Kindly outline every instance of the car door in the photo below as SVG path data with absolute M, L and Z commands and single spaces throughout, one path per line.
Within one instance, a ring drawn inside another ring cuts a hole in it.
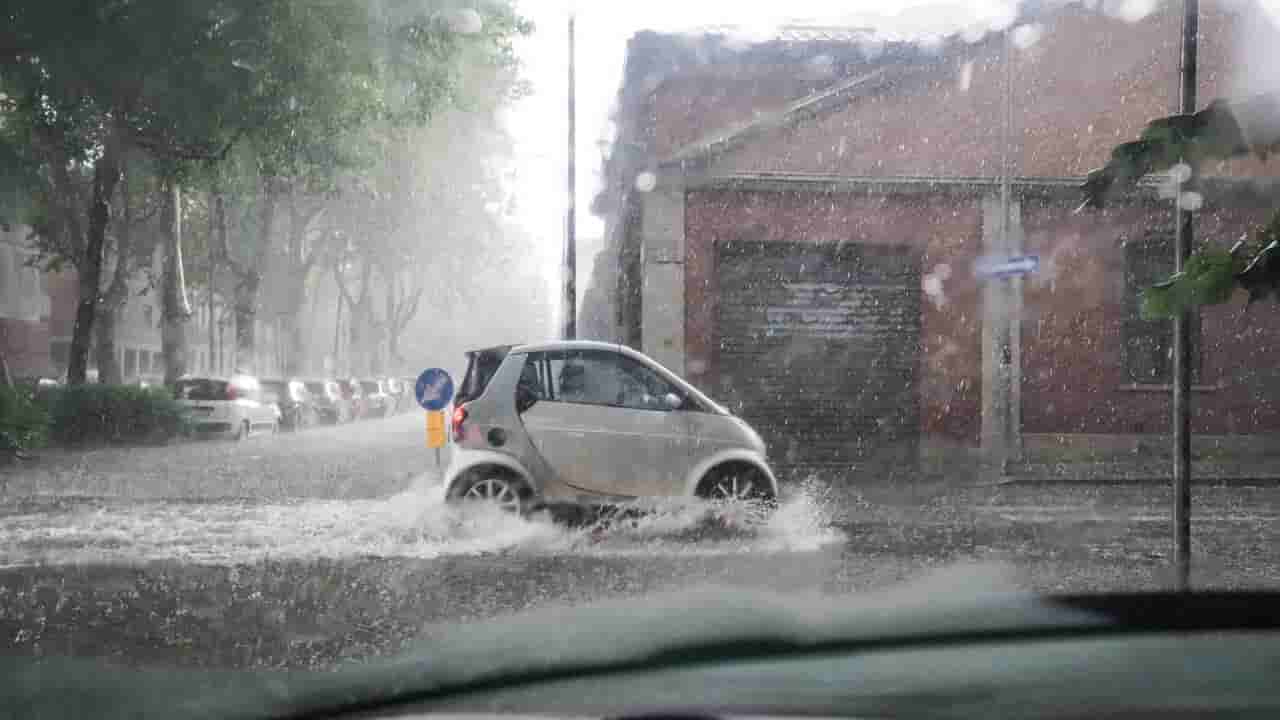
M 534 447 L 565 484 L 582 491 L 606 495 L 639 496 L 677 495 L 681 490 L 691 448 L 687 415 L 668 406 L 663 397 L 679 391 L 657 373 L 633 358 L 616 351 L 594 349 L 529 354 L 525 378 L 538 378 L 541 395 L 521 416 Z

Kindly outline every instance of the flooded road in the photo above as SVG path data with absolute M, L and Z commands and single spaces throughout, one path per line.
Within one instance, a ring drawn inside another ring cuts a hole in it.
M 337 560 L 363 557 L 431 559 L 452 555 L 467 556 L 505 552 L 582 555 L 682 552 L 719 554 L 806 551 L 841 542 L 845 535 L 831 526 L 820 507 L 808 496 L 801 493 L 764 518 L 747 508 L 719 508 L 676 502 L 642 517 L 570 528 L 541 513 L 524 519 L 501 512 L 446 505 L 443 486 L 424 476 L 408 491 L 380 500 L 331 500 L 301 499 L 287 502 L 87 499 L 36 502 L 0 515 L 0 566 L 135 563 L 170 560 L 191 563 L 231 565 L 269 560 Z
M 73 655 L 160 666 L 327 668 L 344 661 L 388 654 L 432 637 L 441 625 L 479 620 L 550 604 L 576 604 L 708 584 L 787 591 L 814 590 L 839 597 L 892 586 L 953 563 L 996 562 L 1008 565 L 1019 585 L 1046 592 L 1166 588 L 1170 550 L 1167 488 L 1154 485 L 979 486 L 938 477 L 886 485 L 851 474 L 834 485 L 790 484 L 778 509 L 771 514 L 672 502 L 638 518 L 570 527 L 539 515 L 527 519 L 446 506 L 431 453 L 422 447 L 421 418 L 412 415 L 237 444 L 210 442 L 168 447 L 49 452 L 37 464 L 4 472 L 0 520 L 0 653 L 26 656 Z M 1219 587 L 1280 586 L 1280 488 L 1204 486 L 1194 489 L 1195 584 Z

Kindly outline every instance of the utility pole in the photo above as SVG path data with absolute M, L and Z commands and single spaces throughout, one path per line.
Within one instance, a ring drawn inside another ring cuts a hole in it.
M 575 88 L 575 16 L 571 11 L 568 22 L 568 153 L 566 229 L 563 265 L 563 338 L 567 340 L 576 339 L 576 158 L 575 153 L 576 133 Z
M 1191 313 L 1184 309 L 1174 321 L 1174 333 L 1172 414 L 1174 507 L 1173 512 L 1176 589 L 1182 591 L 1189 590 L 1191 553 L 1190 542 L 1191 484 L 1190 419 L 1191 362 Z M 1190 114 L 1196 112 L 1198 21 L 1198 0 L 1183 0 L 1179 108 L 1181 114 Z M 1180 189 L 1176 203 L 1175 272 L 1181 272 L 1190 254 L 1194 239 L 1192 212 L 1183 208 L 1182 195 L 1195 189 L 1197 168 L 1192 165 L 1190 175 Z
M 1020 419 L 1020 412 L 1015 412 L 1014 398 L 1018 396 L 1013 386 L 1013 324 L 1021 319 L 1014 317 L 1012 310 L 1014 293 L 1021 293 L 1021 282 L 1013 275 L 998 280 L 1002 313 L 999 337 L 1000 390 L 1004 397 L 1002 410 L 1000 476 L 1008 475 L 1014 451 L 1014 423 Z M 1012 233 L 1011 192 L 1012 165 L 1010 147 L 1012 132 L 1012 57 L 1011 28 L 1006 28 L 1003 34 L 1002 60 L 1004 65 L 1001 174 L 1000 190 L 1001 210 L 1001 247 L 1006 256 L 1016 255 Z

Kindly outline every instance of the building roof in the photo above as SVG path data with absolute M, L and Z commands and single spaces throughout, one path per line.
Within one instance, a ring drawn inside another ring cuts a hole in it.
M 835 107 L 857 91 L 883 87 L 887 66 L 881 66 L 867 72 L 841 81 L 791 102 L 779 109 L 757 114 L 750 120 L 717 130 L 681 147 L 674 153 L 660 161 L 660 165 L 685 164 L 703 159 L 732 148 L 766 132 Z

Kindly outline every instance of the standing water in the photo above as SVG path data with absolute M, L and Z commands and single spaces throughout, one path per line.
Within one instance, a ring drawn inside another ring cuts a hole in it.
M 574 527 L 557 523 L 543 513 L 519 518 L 495 509 L 447 505 L 443 486 L 423 487 L 420 481 L 413 489 L 389 498 L 372 500 L 307 500 L 267 503 L 249 500 L 208 502 L 65 499 L 50 507 L 31 507 L 0 517 L 0 566 L 170 560 L 219 565 L 239 564 L 267 559 L 296 560 L 366 557 L 419 558 L 497 553 L 620 555 L 659 553 L 727 554 L 815 550 L 843 539 L 810 492 L 800 492 L 767 514 L 745 507 L 719 507 L 679 500 L 646 508 L 646 512 Z

